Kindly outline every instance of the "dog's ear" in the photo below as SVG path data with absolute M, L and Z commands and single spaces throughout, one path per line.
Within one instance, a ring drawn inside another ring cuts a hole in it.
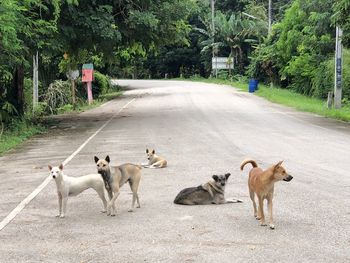
M 149 149 L 147 147 L 146 151 L 147 155 L 149 153 Z
M 52 166 L 50 165 L 48 165 L 49 170 L 51 171 L 52 170 Z
M 280 167 L 283 162 L 283 160 L 279 162 L 275 165 L 274 169 L 275 168 L 276 169 Z
M 59 168 L 62 172 L 63 168 L 63 164 L 60 164 L 59 167 Z
M 94 156 L 95 163 L 97 163 L 99 160 L 100 159 L 96 156 Z
M 110 158 L 108 154 L 105 159 L 109 164 L 110 162 Z
M 225 175 L 226 181 L 230 176 L 231 174 L 230 173 L 226 173 Z
M 152 153 L 153 154 L 155 154 L 155 150 L 153 148 Z
M 217 175 L 213 175 L 212 178 L 217 182 L 219 178 Z

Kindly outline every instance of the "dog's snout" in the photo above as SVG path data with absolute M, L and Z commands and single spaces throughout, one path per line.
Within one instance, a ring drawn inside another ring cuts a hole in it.
M 288 182 L 292 180 L 293 178 L 293 176 L 289 175 L 284 179 L 283 180 Z
M 55 180 L 56 176 L 55 175 L 52 176 Z
M 221 185 L 224 186 L 225 186 L 225 182 L 222 182 Z

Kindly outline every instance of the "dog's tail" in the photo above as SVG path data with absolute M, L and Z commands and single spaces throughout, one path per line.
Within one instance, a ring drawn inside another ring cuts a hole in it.
M 258 167 L 257 163 L 255 163 L 257 162 L 251 159 L 246 159 L 241 163 L 240 170 L 243 171 L 244 166 L 249 163 L 251 163 L 254 168 Z

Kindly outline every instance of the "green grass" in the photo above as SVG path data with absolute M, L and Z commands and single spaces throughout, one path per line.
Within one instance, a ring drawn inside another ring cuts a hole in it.
M 99 96 L 99 99 L 106 100 L 104 101 L 108 100 L 112 100 L 122 95 L 122 91 L 114 91 L 116 92 L 112 92 L 104 94 Z
M 259 85 L 259 90 L 255 93 L 259 96 L 265 98 L 270 101 L 276 103 L 291 107 L 299 111 L 315 113 L 316 114 L 327 117 L 345 121 L 350 121 L 350 109 L 347 105 L 340 109 L 328 109 L 326 105 L 326 101 L 320 99 L 308 97 L 291 91 L 283 89 L 266 87 L 265 85 Z
M 3 134 L 0 137 L 0 156 L 1 156 L 6 152 L 14 148 L 20 144 L 27 139 L 37 134 L 43 133 L 46 131 L 46 127 L 40 124 L 32 124 L 25 120 L 17 120 L 12 122 L 9 126 L 5 127 Z
M 272 88 L 262 84 L 259 84 L 259 89 L 254 93 L 258 96 L 262 97 L 272 102 L 287 106 L 295 109 L 299 111 L 314 113 L 323 116 L 344 121 L 350 121 L 350 106 L 344 106 L 340 109 L 327 109 L 326 105 L 326 101 L 319 99 L 310 97 L 294 92 L 290 90 L 278 88 Z M 248 81 L 234 81 L 218 79 L 208 79 L 196 77 L 189 80 L 210 83 L 229 85 L 237 88 L 243 91 L 248 91 Z
M 23 120 L 16 120 L 6 127 L 5 127 L 4 131 L 0 137 L 0 156 L 24 142 L 24 141 L 37 134 L 43 133 L 47 131 L 46 125 L 53 121 L 51 117 L 47 118 L 44 118 L 45 122 L 44 124 L 34 124 L 33 121 Z M 120 91 L 116 91 L 102 95 L 97 99 L 89 106 L 86 102 L 80 103 L 79 102 L 74 110 L 73 106 L 69 104 L 57 110 L 59 114 L 71 112 L 81 112 L 98 107 L 108 100 L 111 100 L 121 96 L 122 92 Z M 0 131 L 1 133 L 1 126 Z
M 58 113 L 61 114 L 72 112 L 82 112 L 98 107 L 107 101 L 112 100 L 122 95 L 122 91 L 114 91 L 112 92 L 100 95 L 98 98 L 94 100 L 92 104 L 89 105 L 86 101 L 77 103 L 75 109 L 72 104 L 68 104 L 58 109 Z

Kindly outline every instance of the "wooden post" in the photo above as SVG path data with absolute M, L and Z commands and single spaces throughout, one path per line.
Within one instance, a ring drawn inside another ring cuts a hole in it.
M 72 101 L 74 109 L 76 104 L 75 87 L 75 80 L 73 79 L 71 79 L 72 96 Z
M 327 104 L 327 108 L 330 109 L 332 108 L 333 100 L 333 92 L 328 92 Z
M 88 101 L 89 105 L 93 102 L 92 87 L 92 82 L 90 81 L 88 82 L 87 83 L 87 87 Z

